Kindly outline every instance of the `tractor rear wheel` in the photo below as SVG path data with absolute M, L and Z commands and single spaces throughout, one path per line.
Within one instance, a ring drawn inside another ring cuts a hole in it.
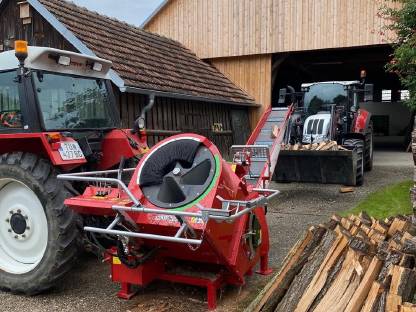
M 365 163 L 364 170 L 367 171 L 371 171 L 373 166 L 373 152 L 374 148 L 373 131 L 373 126 L 372 122 L 370 122 L 365 138 Z
M 364 181 L 364 168 L 365 164 L 364 159 L 364 141 L 360 139 L 349 139 L 344 142 L 344 146 L 349 147 L 353 150 L 356 150 L 357 154 L 356 175 L 356 186 L 360 186 L 363 185 Z
M 77 239 L 76 214 L 64 206 L 64 199 L 71 194 L 70 188 L 56 178 L 57 173 L 50 162 L 33 154 L 19 152 L 0 155 L 0 288 L 7 291 L 29 295 L 33 295 L 51 288 L 70 268 L 78 252 Z

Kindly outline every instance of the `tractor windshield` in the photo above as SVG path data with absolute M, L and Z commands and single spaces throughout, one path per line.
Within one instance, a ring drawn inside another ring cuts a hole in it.
M 320 111 L 326 111 L 330 110 L 330 105 L 333 104 L 340 106 L 347 104 L 348 100 L 347 89 L 346 91 L 345 86 L 339 83 L 318 83 L 310 86 L 305 94 L 304 101 L 304 107 L 306 112 L 311 115 L 318 113 Z
M 105 82 L 103 80 L 63 75 L 51 73 L 37 72 L 34 76 L 35 87 L 40 108 L 42 113 L 44 124 L 46 130 L 64 130 L 113 128 L 117 127 L 117 123 L 114 117 L 113 108 Z

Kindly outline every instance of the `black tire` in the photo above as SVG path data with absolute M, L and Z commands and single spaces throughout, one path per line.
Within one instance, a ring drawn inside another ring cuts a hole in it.
M 356 175 L 356 181 L 355 185 L 358 186 L 362 186 L 364 182 L 364 164 L 365 166 L 364 159 L 364 141 L 359 139 L 349 139 L 344 142 L 344 146 L 353 150 L 357 150 L 357 154 Z
M 370 123 L 366 133 L 365 140 L 365 150 L 364 163 L 365 161 L 364 170 L 367 171 L 371 171 L 373 167 L 373 154 L 374 148 L 373 125 L 371 121 Z
M 0 270 L 0 289 L 14 293 L 29 295 L 35 295 L 51 288 L 70 270 L 78 254 L 77 240 L 78 232 L 76 224 L 78 216 L 71 210 L 64 206 L 64 199 L 72 194 L 70 185 L 56 179 L 57 171 L 49 161 L 29 153 L 16 152 L 0 156 L 0 178 L 5 179 L 9 178 L 17 181 L 30 189 L 38 198 L 44 209 L 48 228 L 48 238 L 45 252 L 39 263 L 32 269 L 26 273 L 16 274 Z

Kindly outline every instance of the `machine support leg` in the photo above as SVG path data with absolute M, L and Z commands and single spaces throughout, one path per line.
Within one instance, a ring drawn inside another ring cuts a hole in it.
M 117 295 L 119 298 L 129 300 L 134 296 L 136 292 L 132 292 L 131 289 L 131 284 L 129 283 L 121 283 L 121 288 Z
M 217 306 L 217 286 L 213 283 L 208 283 L 207 288 L 207 295 L 208 309 L 211 310 L 215 310 Z
M 272 273 L 273 271 L 269 266 L 268 264 L 269 260 L 267 253 L 266 255 L 261 256 L 260 261 L 260 270 L 255 273 L 257 273 L 263 275 L 268 275 Z

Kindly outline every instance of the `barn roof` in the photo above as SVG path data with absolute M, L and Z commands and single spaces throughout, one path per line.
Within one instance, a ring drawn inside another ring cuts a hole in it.
M 191 51 L 178 42 L 146 31 L 142 29 L 96 13 L 63 0 L 27 0 L 31 5 L 47 20 L 77 49 L 82 53 L 91 54 L 112 61 L 114 71 L 112 75 L 114 83 L 123 91 L 138 92 L 145 92 L 156 91 L 169 96 L 198 99 L 208 101 L 254 106 L 254 100 L 245 92 L 236 86 L 227 78 L 215 68 L 201 60 Z

